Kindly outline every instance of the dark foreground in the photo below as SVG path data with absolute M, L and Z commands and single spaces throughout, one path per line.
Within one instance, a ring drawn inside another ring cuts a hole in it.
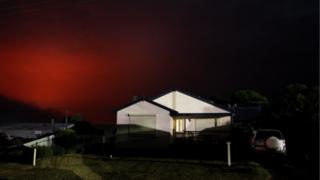
M 271 174 L 257 163 L 251 162 L 247 162 L 235 163 L 229 168 L 225 162 L 217 161 L 194 160 L 172 159 L 140 158 L 115 158 L 111 159 L 96 156 L 73 154 L 68 155 L 60 156 L 56 156 L 49 158 L 42 159 L 37 161 L 37 167 L 35 168 L 29 165 L 0 163 L 0 179 L 34 179 L 35 176 L 38 179 L 118 179 L 200 179 L 224 179 L 228 180 L 247 179 L 271 179 Z

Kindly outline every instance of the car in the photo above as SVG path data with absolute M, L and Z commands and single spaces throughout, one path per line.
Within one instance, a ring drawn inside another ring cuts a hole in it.
M 260 129 L 255 131 L 254 130 L 254 135 L 251 141 L 251 143 L 252 149 L 255 154 L 267 153 L 272 154 L 277 154 L 286 156 L 287 152 L 286 147 L 286 143 L 284 138 L 280 130 L 272 129 Z

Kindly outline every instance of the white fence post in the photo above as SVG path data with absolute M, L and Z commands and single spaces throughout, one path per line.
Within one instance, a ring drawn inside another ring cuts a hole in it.
M 230 145 L 231 147 L 231 142 L 227 142 L 227 149 L 228 163 L 229 168 L 231 165 L 231 149 Z
M 33 148 L 33 166 L 36 166 L 36 159 L 37 149 L 35 148 Z

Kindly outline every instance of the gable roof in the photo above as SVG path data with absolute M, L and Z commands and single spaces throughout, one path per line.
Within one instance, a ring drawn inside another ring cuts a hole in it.
M 230 109 L 216 104 L 212 101 L 210 101 L 199 96 L 196 96 L 184 91 L 178 90 L 170 90 L 155 97 L 150 100 L 148 99 L 144 99 L 144 98 L 133 101 L 126 105 L 122 107 L 117 109 L 116 111 L 126 108 L 132 105 L 142 101 L 145 101 L 149 103 L 159 107 L 170 112 L 170 115 L 175 116 L 200 116 L 198 117 L 205 116 L 222 116 L 231 115 Z M 175 91 L 179 92 L 183 94 L 191 97 L 204 102 L 222 109 L 226 111 L 228 111 L 228 113 L 180 113 L 177 111 L 168 107 L 158 103 L 154 101 L 156 99 L 166 95 Z
M 217 107 L 230 112 L 230 115 L 232 111 L 233 113 L 233 109 L 225 107 L 226 106 L 219 105 L 210 100 L 203 98 L 200 96 L 196 96 L 188 92 L 181 90 L 175 89 L 177 90 L 172 90 L 166 91 L 166 92 L 159 95 L 153 98 L 152 99 L 153 102 L 155 100 L 170 93 L 175 92 L 175 91 L 191 97 L 201 101 Z
M 146 99 L 141 99 L 133 101 L 126 105 L 122 107 L 117 109 L 116 111 L 118 111 L 128 107 L 142 101 L 145 101 L 149 103 L 159 107 L 170 112 L 170 115 L 174 115 L 178 114 L 178 112 L 172 109 L 162 105 L 153 101 Z

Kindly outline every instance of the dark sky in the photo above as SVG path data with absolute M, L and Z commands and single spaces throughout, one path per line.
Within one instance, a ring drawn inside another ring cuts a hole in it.
M 69 109 L 74 112 L 79 112 L 92 121 L 97 122 L 110 121 L 110 114 L 113 109 L 127 103 L 133 95 L 154 96 L 165 90 L 178 88 L 204 96 L 221 95 L 230 95 L 234 90 L 246 88 L 255 89 L 270 96 L 283 90 L 286 85 L 297 82 L 309 84 L 318 84 L 319 63 L 318 56 L 318 2 L 298 0 L 229 0 L 219 1 L 211 0 L 134 1 L 74 0 L 57 1 L 53 0 L 0 0 L 0 94 L 13 98 L 35 104 L 43 108 Z

